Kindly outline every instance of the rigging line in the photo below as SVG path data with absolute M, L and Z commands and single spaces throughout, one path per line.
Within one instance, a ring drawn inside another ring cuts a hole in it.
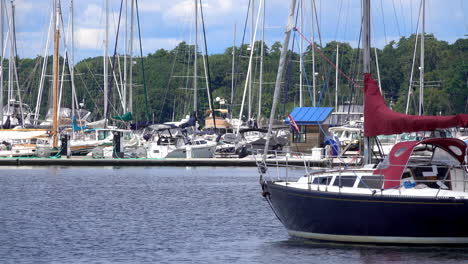
M 320 46 L 323 46 L 322 41 L 321 33 L 320 29 L 320 25 L 321 25 L 319 22 L 318 18 L 316 5 L 315 0 L 313 0 L 314 3 L 313 8 L 313 13 L 315 13 L 315 17 L 316 23 L 317 31 L 319 38 Z
M 335 36 L 334 38 L 336 41 L 338 33 L 339 29 L 339 27 L 341 19 L 341 14 L 343 5 L 343 1 L 340 1 L 340 5 L 338 15 L 337 23 L 335 32 Z
M 412 92 L 413 94 L 413 89 L 412 85 L 413 79 L 414 68 L 416 56 L 416 51 L 418 43 L 418 39 L 417 35 L 419 31 L 420 15 L 421 17 L 422 9 L 422 2 L 421 0 L 418 15 L 417 26 L 416 24 L 415 42 L 414 46 L 413 57 L 412 61 L 411 70 L 409 78 L 409 85 L 407 97 L 407 102 L 406 107 L 405 114 L 408 114 L 409 112 L 409 105 Z M 413 104 L 415 104 L 415 101 L 413 101 Z
M 172 82 L 172 79 L 174 78 L 169 78 L 168 81 L 164 94 L 163 100 L 162 101 L 161 108 L 159 114 L 159 120 L 162 120 L 162 116 L 167 97 L 168 91 Z M 179 51 L 179 50 L 176 46 L 173 62 L 172 64 L 170 76 L 173 76 L 176 62 Z M 174 94 L 174 101 L 175 103 L 176 94 Z M 174 112 L 174 109 L 173 110 Z
M 395 4 L 394 0 L 392 0 L 392 4 L 395 18 L 395 21 L 397 26 L 397 30 L 400 37 L 403 35 L 401 34 L 399 25 L 398 21 L 398 17 L 396 11 Z
M 212 95 L 211 86 L 211 80 L 209 63 L 209 59 L 207 47 L 206 34 L 204 19 L 202 2 L 203 1 L 199 0 L 200 6 L 200 10 L 202 26 L 204 41 L 205 46 L 206 64 L 207 77 L 208 79 L 207 81 L 209 85 L 207 92 L 208 92 L 208 96 L 212 103 L 210 104 L 212 113 L 214 130 L 216 131 L 217 130 L 216 126 L 216 122 L 214 108 L 214 103 Z
M 283 104 L 283 114 L 287 113 L 286 112 L 286 106 L 288 99 L 288 95 L 290 86 L 292 66 L 292 60 L 294 56 L 294 50 L 296 37 L 297 35 L 295 31 L 293 34 L 292 40 L 291 51 L 291 55 L 289 55 L 287 64 L 286 75 L 285 87 L 284 91 Z M 298 27 L 297 26 L 299 16 L 300 4 L 300 0 L 299 2 L 298 0 L 297 5 L 294 28 Z
M 294 27 L 293 30 L 298 32 L 299 35 L 308 42 L 311 47 L 324 59 L 333 67 L 337 70 L 347 79 L 353 84 L 357 87 L 358 87 L 357 83 L 347 75 L 338 67 L 319 49 L 307 38 L 296 28 L 298 27 Z
M 245 42 L 246 31 L 247 29 L 248 21 L 250 10 L 251 4 L 252 6 L 251 0 L 249 0 L 247 10 L 245 19 L 244 26 L 243 34 L 241 44 L 239 47 L 238 62 L 236 65 L 235 76 L 235 78 L 233 75 L 234 81 L 234 96 L 236 93 L 236 88 L 238 83 L 238 79 L 240 66 L 241 63 L 240 62 L 243 55 L 243 48 L 242 48 Z M 233 106 L 231 106 L 231 117 L 233 114 Z
M 121 15 L 122 13 L 123 0 L 121 0 L 118 22 L 117 26 L 116 39 L 114 47 L 114 52 L 112 60 L 111 71 L 111 72 L 115 74 L 115 62 L 116 58 L 118 41 L 120 28 Z M 108 100 L 109 100 L 112 94 L 113 82 L 114 84 L 112 77 L 113 79 L 113 74 L 112 74 L 108 77 L 109 81 L 109 86 L 108 93 L 109 91 L 108 98 L 105 99 Z M 107 110 L 107 114 L 109 115 L 109 113 Z M 105 118 L 107 119 L 108 117 L 106 116 Z M 115 113 L 115 107 L 113 110 L 114 110 Z
M 403 23 L 403 34 L 407 33 L 406 32 L 406 27 L 405 18 L 404 11 L 402 3 L 402 1 L 400 0 L 399 3 L 400 3 L 401 15 Z
M 145 104 L 146 108 L 145 115 L 146 119 L 149 120 L 149 115 L 148 117 L 149 112 L 148 97 L 148 92 L 146 84 L 145 72 L 144 67 L 144 61 L 142 49 L 141 32 L 140 26 L 139 11 L 138 4 L 138 0 L 135 0 L 136 13 L 137 17 L 138 32 L 139 40 L 140 54 L 142 71 L 143 83 L 145 95 Z
M 383 3 L 382 1 L 384 0 L 380 0 L 381 10 L 381 14 L 383 26 L 384 33 L 385 45 L 389 44 L 388 43 L 387 39 L 386 26 L 384 14 Z

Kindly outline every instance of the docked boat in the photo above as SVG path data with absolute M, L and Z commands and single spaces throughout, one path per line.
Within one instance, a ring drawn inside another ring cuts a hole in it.
M 312 172 L 305 166 L 304 173 L 296 180 L 268 180 L 268 164 L 264 162 L 259 163 L 263 193 L 276 215 L 292 236 L 320 240 L 346 242 L 404 244 L 468 244 L 468 169 L 466 157 L 467 143 L 455 138 L 430 138 L 419 141 L 406 141 L 397 143 L 383 161 L 355 169 L 343 168 Z M 367 135 L 387 134 L 394 133 L 400 129 L 417 130 L 417 126 L 429 127 L 468 126 L 468 115 L 462 114 L 451 117 L 407 116 L 393 112 L 386 107 L 374 80 L 366 73 L 365 78 L 365 99 L 374 102 L 367 105 L 365 129 Z M 376 109 L 381 109 L 381 117 L 390 120 L 391 125 L 383 128 L 375 125 L 377 119 L 372 118 L 371 113 L 376 113 Z M 270 172 L 276 177 L 278 170 Z M 410 119 L 414 125 L 406 124 Z
M 191 137 L 184 134 L 180 128 L 174 125 L 166 124 L 162 124 L 156 125 L 149 126 L 154 129 L 153 135 L 145 145 L 147 156 L 147 158 L 214 158 L 217 143 L 215 142 L 206 140 L 202 138 L 199 138 L 194 135 Z
M 395 112 L 387 107 L 376 82 L 370 75 L 370 0 L 363 0 L 364 104 L 364 165 L 360 168 L 333 168 L 314 172 L 305 161 L 302 171 L 295 167 L 282 166 L 268 163 L 265 154 L 262 160 L 257 162 L 263 194 L 275 214 L 291 236 L 322 241 L 383 244 L 410 244 L 439 245 L 468 244 L 468 169 L 466 157 L 467 144 L 459 139 L 451 138 L 431 138 L 397 143 L 384 160 L 374 160 L 372 154 L 373 138 L 379 135 L 387 135 L 425 131 L 454 127 L 468 127 L 468 114 L 462 114 L 451 116 L 413 116 Z M 273 105 L 275 105 L 283 73 L 281 61 L 286 56 L 287 48 L 282 49 Z M 291 2 L 289 33 L 287 29 L 283 47 L 287 47 L 294 14 L 295 0 Z M 276 113 L 273 106 L 271 116 Z
M 276 215 L 286 228 L 291 236 L 320 240 L 344 242 L 406 244 L 468 244 L 468 238 L 468 173 L 464 158 L 466 154 L 466 143 L 452 138 L 433 138 L 428 140 L 403 142 L 396 144 L 387 158 L 376 167 L 370 166 L 358 169 L 338 169 L 306 173 L 296 181 L 263 181 L 262 185 L 263 193 L 272 207 Z M 424 146 L 431 150 L 432 155 L 422 155 L 413 149 L 419 146 Z

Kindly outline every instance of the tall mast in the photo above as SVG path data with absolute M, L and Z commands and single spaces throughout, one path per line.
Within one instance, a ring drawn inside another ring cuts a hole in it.
M 265 37 L 264 39 L 265 29 L 265 17 L 266 11 L 265 13 L 266 8 L 264 0 L 260 3 L 263 4 L 263 9 L 262 28 L 262 41 L 261 46 L 260 65 L 260 73 L 259 80 L 258 107 L 258 111 L 257 120 L 259 123 L 261 115 L 262 97 L 263 76 L 264 53 L 264 45 Z
M 285 67 L 287 54 L 288 50 L 291 31 L 294 27 L 294 16 L 295 10 L 296 0 L 291 0 L 289 9 L 288 22 L 284 35 L 284 39 L 281 52 L 276 80 L 272 106 L 270 114 L 269 125 L 268 129 L 267 138 L 265 145 L 263 156 L 263 160 L 265 160 L 267 156 L 268 148 L 274 120 L 277 105 L 281 88 L 281 86 L 285 72 Z
M 127 51 L 128 31 L 128 1 L 126 0 L 125 3 L 125 25 L 124 30 L 125 30 L 123 47 L 124 53 L 124 63 L 123 70 L 124 74 L 123 79 L 123 93 L 122 91 L 123 113 L 124 113 L 128 110 L 127 101 Z
M 235 55 L 236 31 L 236 24 L 234 24 L 234 33 L 232 51 L 232 65 L 231 74 L 232 78 L 231 83 L 231 92 L 230 105 L 231 111 L 230 109 L 231 115 L 232 118 L 233 111 L 234 93 L 234 85 L 235 75 L 234 77 L 235 71 Z
M 74 0 L 70 0 L 70 11 L 71 35 L 70 33 L 71 38 L 70 59 L 69 57 L 70 63 L 69 61 L 70 75 L 72 92 L 71 105 L 72 112 L 72 116 L 76 116 L 75 109 L 75 99 L 76 93 L 74 79 Z M 72 137 L 74 136 L 72 132 Z
M 312 104 L 315 108 L 316 104 L 316 79 L 315 60 L 315 48 L 312 47 L 312 80 L 313 100 Z M 311 7 L 312 11 L 311 22 L 312 31 L 311 29 L 312 37 L 312 42 L 314 46 L 315 44 L 315 27 L 314 23 L 315 5 L 315 0 L 311 0 Z
M 1 42 L 0 46 L 1 48 L 0 52 L 1 60 L 0 71 L 1 69 L 0 76 L 0 128 L 3 128 L 3 119 L 4 121 L 3 114 L 4 116 L 3 109 L 3 74 L 4 70 L 3 65 L 3 61 L 4 52 L 3 54 L 4 48 L 4 8 L 5 8 L 4 4 L 4 0 L 0 0 L 0 32 L 1 38 L 0 42 Z
M 196 112 L 197 110 L 197 77 L 198 79 L 197 72 L 197 52 L 198 32 L 198 0 L 194 0 L 195 4 L 195 33 L 194 52 L 194 75 L 193 82 L 194 96 L 194 100 L 193 111 Z
M 252 116 L 252 71 L 248 79 L 249 84 L 248 95 L 248 120 L 250 120 Z M 254 2 L 256 1 L 252 0 L 251 13 L 251 43 L 250 48 L 253 49 L 254 45 Z M 252 67 L 252 60 L 249 60 L 250 65 L 249 66 L 251 69 Z
M 335 84 L 335 111 L 338 111 L 338 88 L 339 82 L 338 78 L 339 76 L 338 72 L 339 66 L 339 45 L 337 42 L 336 57 L 336 67 Z
M 8 89 L 7 108 L 7 112 L 11 117 L 10 110 L 10 100 L 12 99 L 13 81 L 13 53 L 14 55 L 13 46 L 13 33 L 12 26 L 13 28 L 13 23 L 12 21 L 13 17 L 11 14 L 9 24 L 9 36 L 10 40 L 9 53 L 8 76 L 9 74 L 8 81 Z M 11 6 L 12 10 L 14 5 L 13 0 L 11 0 Z
M 363 0 L 363 73 L 370 73 L 370 0 Z M 370 164 L 372 161 L 372 151 L 370 150 L 371 144 L 370 137 L 364 137 L 364 164 Z
M 52 133 L 53 137 L 53 146 L 55 149 L 58 145 L 58 99 L 59 65 L 59 46 L 60 30 L 59 26 L 60 6 L 59 0 L 56 0 L 55 5 L 55 16 L 54 14 L 55 22 L 54 47 L 53 62 L 53 129 Z
M 103 68 L 104 74 L 103 72 L 104 84 L 104 111 L 105 127 L 107 126 L 108 110 L 108 92 L 109 94 L 108 87 L 108 65 L 109 61 L 108 54 L 109 29 L 109 0 L 106 0 L 105 4 L 106 14 L 105 30 L 104 49 Z
M 303 105 L 303 91 L 302 93 L 303 87 L 303 42 L 303 38 L 300 38 L 299 53 L 300 60 L 299 67 L 300 67 L 299 74 L 300 74 L 299 79 L 299 106 L 302 107 Z M 303 0 L 300 0 L 300 12 L 300 26 L 301 32 L 303 29 Z
M 128 106 L 129 112 L 133 112 L 133 83 L 132 85 L 133 77 L 133 45 L 134 25 L 134 0 L 131 0 L 131 11 L 130 18 L 131 22 L 130 23 L 130 45 L 129 50 L 130 48 L 129 55 L 130 64 L 129 73 L 129 94 L 128 101 L 129 99 Z
M 425 40 L 425 36 L 424 38 L 425 32 L 425 0 L 422 0 L 422 21 L 421 42 L 421 46 L 420 67 L 420 82 L 419 103 L 419 112 L 418 110 L 419 115 L 423 115 L 424 95 L 424 55 L 425 46 L 424 48 Z

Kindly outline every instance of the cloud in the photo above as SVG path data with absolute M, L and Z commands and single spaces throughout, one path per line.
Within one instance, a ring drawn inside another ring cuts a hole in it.
M 104 29 L 94 28 L 78 28 L 75 33 L 75 40 L 78 49 L 91 49 L 96 50 L 102 47 L 103 43 Z
M 161 9 L 161 5 L 159 3 L 155 3 L 155 1 L 153 0 L 144 0 L 142 1 L 140 0 L 138 3 L 139 10 L 142 12 L 159 12 L 163 9 Z

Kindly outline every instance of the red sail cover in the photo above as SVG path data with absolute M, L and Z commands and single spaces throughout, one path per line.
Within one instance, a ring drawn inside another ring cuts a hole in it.
M 455 127 L 468 127 L 468 114 L 461 114 L 449 116 L 422 116 L 408 115 L 395 112 L 388 108 L 379 90 L 377 82 L 373 79 L 369 73 L 365 73 L 364 78 L 365 95 L 364 112 L 364 135 L 369 137 L 383 135 L 400 134 L 406 132 L 429 131 L 446 128 Z

